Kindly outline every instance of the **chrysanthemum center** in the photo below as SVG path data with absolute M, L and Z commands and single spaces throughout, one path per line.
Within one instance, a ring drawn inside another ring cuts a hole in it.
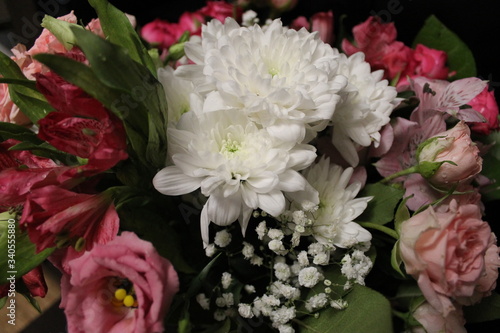
M 242 147 L 241 143 L 238 141 L 233 139 L 231 134 L 228 134 L 226 139 L 221 140 L 220 150 L 220 154 L 221 153 L 226 156 L 229 156 L 234 154 L 238 152 Z
M 279 70 L 277 68 L 273 67 L 271 67 L 268 72 L 269 72 L 270 75 L 274 77 L 274 76 L 279 74 Z

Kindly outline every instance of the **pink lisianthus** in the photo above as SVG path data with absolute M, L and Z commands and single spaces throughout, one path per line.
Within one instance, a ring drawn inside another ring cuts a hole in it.
M 485 122 L 477 122 L 471 123 L 471 130 L 474 132 L 485 135 L 489 135 L 492 130 L 494 131 L 499 129 L 499 108 L 493 90 L 489 90 L 486 86 L 482 92 L 475 97 L 469 102 L 467 104 L 477 111 L 485 118 Z
M 426 177 L 434 186 L 442 188 L 448 188 L 455 185 L 460 182 L 468 181 L 482 170 L 482 159 L 479 155 L 479 149 L 472 141 L 469 128 L 464 122 L 460 122 L 451 129 L 437 134 L 426 141 L 420 146 L 417 156 L 419 163 L 426 162 L 431 162 L 444 163 L 431 175 Z
M 113 239 L 117 235 L 119 224 L 119 218 L 112 201 L 111 195 L 105 192 L 95 195 L 77 193 L 52 185 L 31 191 L 27 196 L 19 225 L 27 229 L 31 241 L 36 244 L 37 253 L 47 248 L 56 246 L 60 247 L 73 246 L 79 251 L 85 249 L 89 250 L 96 244 L 103 244 Z
M 159 255 L 151 243 L 139 239 L 134 233 L 124 232 L 112 241 L 104 245 L 98 245 L 78 258 L 70 262 L 71 275 L 64 274 L 61 284 L 61 292 L 62 296 L 61 305 L 66 315 L 69 333 L 120 333 L 124 332 L 137 333 L 149 333 L 164 332 L 163 320 L 178 289 L 179 285 L 178 276 L 170 262 Z M 116 299 L 115 294 L 117 289 L 124 289 L 132 298 L 135 304 L 127 306 L 124 301 Z
M 465 333 L 467 332 L 464 326 L 465 322 L 461 306 L 455 305 L 455 310 L 452 311 L 445 317 L 431 306 L 428 302 L 424 302 L 414 310 L 413 315 L 416 320 L 423 326 L 421 327 L 416 327 L 412 328 L 411 333 Z
M 487 253 L 492 247 L 490 226 L 486 222 L 482 221 L 480 209 L 477 205 L 466 205 L 458 206 L 457 202 L 452 201 L 447 212 L 441 213 L 436 211 L 431 207 L 402 223 L 399 247 L 407 273 L 415 278 L 424 296 L 431 306 L 445 318 L 456 308 L 452 302 L 452 298 L 460 303 L 460 299 L 470 299 L 476 295 L 476 290 L 480 289 L 482 297 L 491 291 L 492 285 L 487 283 L 489 290 L 484 290 L 482 278 L 489 273 L 493 277 L 498 268 L 498 249 L 492 251 L 493 255 Z M 480 297 L 475 297 L 473 301 L 478 301 Z

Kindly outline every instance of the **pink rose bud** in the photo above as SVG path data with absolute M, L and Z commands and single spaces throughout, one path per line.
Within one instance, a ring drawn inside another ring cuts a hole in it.
M 405 265 L 406 272 L 414 277 L 425 298 L 436 311 L 446 317 L 458 308 L 452 299 L 461 305 L 468 305 L 478 301 L 484 296 L 488 295 L 495 286 L 491 281 L 496 280 L 499 264 L 498 251 L 488 223 L 483 221 L 480 206 L 471 204 L 458 205 L 456 201 L 451 201 L 448 212 L 436 212 L 431 206 L 424 211 L 415 215 L 401 224 L 399 246 L 401 257 Z
M 482 159 L 479 155 L 479 149 L 471 140 L 469 127 L 463 122 L 459 122 L 454 128 L 436 135 L 422 143 L 419 147 L 417 153 L 417 159 L 422 170 L 420 173 L 434 185 L 438 187 L 447 187 L 458 182 L 463 182 L 472 178 L 482 170 Z
M 483 123 L 472 123 L 471 129 L 475 132 L 480 134 L 489 135 L 491 130 L 497 130 L 499 127 L 499 122 L 498 118 L 499 112 L 499 108 L 496 100 L 494 94 L 494 90 L 488 91 L 488 88 L 485 88 L 484 90 L 469 102 L 467 104 L 471 106 L 475 110 L 482 114 L 482 115 L 487 121 Z
M 416 320 L 423 326 L 423 330 L 421 327 L 412 328 L 411 332 L 414 333 L 436 332 L 451 333 L 466 333 L 465 325 L 465 321 L 461 307 L 457 307 L 457 309 L 449 314 L 445 317 L 431 306 L 428 302 L 424 302 L 414 310 L 413 315 Z
M 177 25 L 160 19 L 157 19 L 153 21 L 144 25 L 141 31 L 141 37 L 148 42 L 161 48 L 167 48 L 176 42 L 176 29 Z
M 334 36 L 333 29 L 334 19 L 332 11 L 326 12 L 319 12 L 315 14 L 311 17 L 311 31 L 318 31 L 320 36 L 321 40 L 326 43 L 332 44 L 334 40 Z

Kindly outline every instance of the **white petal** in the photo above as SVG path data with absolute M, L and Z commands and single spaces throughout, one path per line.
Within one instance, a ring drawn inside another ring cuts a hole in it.
M 283 193 L 280 191 L 276 190 L 266 194 L 258 194 L 259 202 L 259 208 L 273 216 L 278 216 L 284 211 L 285 207 L 285 199 Z
M 201 182 L 202 178 L 196 178 L 185 175 L 178 167 L 174 166 L 170 166 L 161 170 L 157 173 L 153 179 L 153 184 L 156 189 L 161 193 L 167 195 L 179 195 L 186 194 L 192 192 L 200 187 Z
M 208 216 L 211 221 L 216 224 L 220 226 L 226 226 L 236 221 L 240 215 L 241 209 L 241 197 L 237 194 L 226 198 L 224 197 L 219 197 L 215 195 L 211 195 L 207 201 L 208 207 Z
M 306 185 L 306 181 L 304 177 L 296 171 L 292 170 L 288 170 L 283 173 L 279 175 L 280 182 L 279 185 L 279 189 L 286 192 L 293 192 L 300 191 L 304 190 Z

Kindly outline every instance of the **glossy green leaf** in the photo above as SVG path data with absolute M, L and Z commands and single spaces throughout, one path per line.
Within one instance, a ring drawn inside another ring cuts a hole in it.
M 400 254 L 399 241 L 398 239 L 394 245 L 394 246 L 391 252 L 391 265 L 393 268 L 402 278 L 406 278 L 405 274 L 401 268 L 401 266 L 403 262 Z
M 47 249 L 39 253 L 36 253 L 35 245 L 29 239 L 27 232 L 19 230 L 18 222 L 10 223 L 16 219 L 7 212 L 0 214 L 0 253 L 5 254 L 0 257 L 0 284 L 6 283 L 8 278 L 13 275 L 17 278 L 22 276 L 40 264 L 55 250 L 52 248 Z M 15 233 L 9 233 L 8 229 L 15 230 Z M 15 225 L 15 228 L 9 228 L 9 225 Z M 11 252 L 7 252 L 10 248 Z M 16 235 L 14 237 L 9 235 Z M 4 255 L 8 253 L 10 255 Z
M 33 89 L 35 90 L 36 88 L 36 83 L 37 82 L 26 79 L 16 79 L 4 78 L 0 77 L 0 83 L 12 84 L 21 85 L 28 88 Z
M 426 19 L 426 21 L 414 40 L 413 47 L 414 47 L 418 44 L 422 44 L 428 47 L 444 51 L 448 54 L 448 62 L 450 71 L 456 71 L 456 73 L 453 77 L 453 79 L 459 79 L 469 77 L 473 77 L 477 75 L 476 66 L 473 54 L 466 44 L 453 32 L 446 27 L 436 16 L 432 15 Z
M 111 43 L 118 45 L 126 49 L 131 58 L 132 59 L 148 68 L 151 73 L 156 77 L 157 75 L 157 69 L 155 64 L 134 28 L 132 26 L 126 15 L 106 0 L 89 0 L 89 2 L 96 11 L 98 15 L 104 33 Z
M 404 195 L 404 190 L 379 183 L 368 184 L 358 196 L 360 197 L 373 196 L 373 199 L 368 204 L 367 208 L 357 220 L 370 222 L 383 225 L 389 222 L 393 221 L 397 205 Z
M 299 322 L 301 333 L 358 333 L 362 332 L 379 333 L 384 333 L 393 332 L 391 312 L 391 307 L 389 301 L 381 294 L 367 287 L 355 285 L 352 291 L 343 298 L 348 302 L 348 307 L 343 310 L 338 310 L 331 308 L 326 309 L 320 312 L 319 318 L 309 317 Z

